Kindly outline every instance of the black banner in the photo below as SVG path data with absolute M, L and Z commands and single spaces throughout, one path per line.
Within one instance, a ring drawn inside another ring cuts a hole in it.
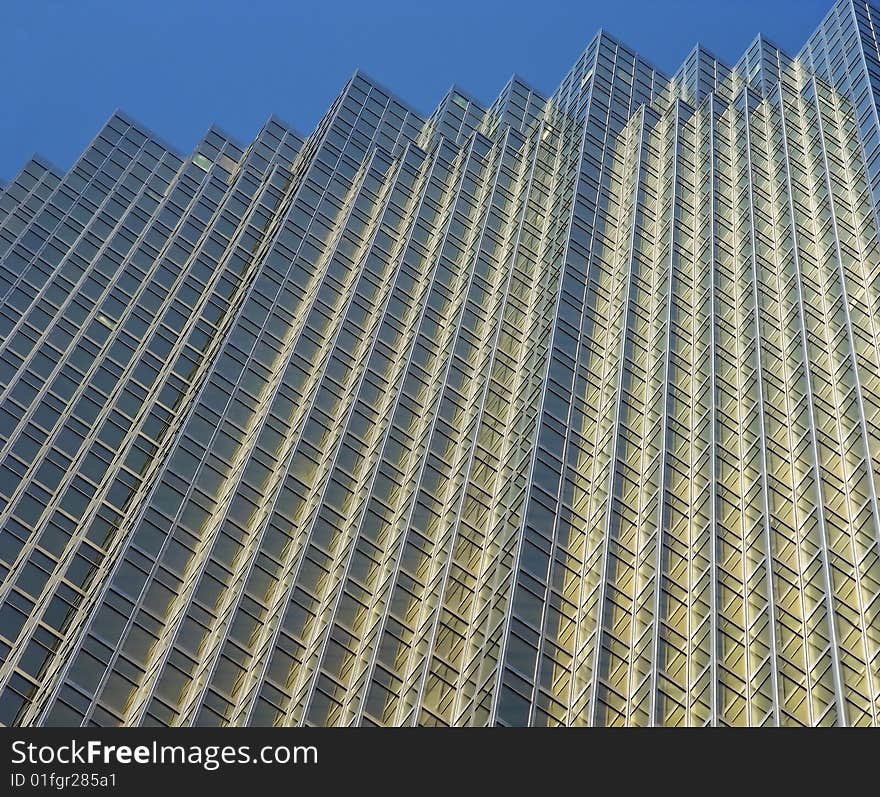
M 472 793 L 498 794 L 501 788 L 547 794 L 550 789 L 575 786 L 576 793 L 600 791 L 709 792 L 737 787 L 763 793 L 777 780 L 788 793 L 799 779 L 815 788 L 826 778 L 839 794 L 850 777 L 863 775 L 872 782 L 880 739 L 879 731 L 684 729 L 326 729 L 190 728 L 172 729 L 0 728 L 0 795 L 65 794 L 139 794 L 162 789 L 176 793 L 191 787 L 223 789 L 223 793 L 270 794 L 363 792 L 367 794 Z

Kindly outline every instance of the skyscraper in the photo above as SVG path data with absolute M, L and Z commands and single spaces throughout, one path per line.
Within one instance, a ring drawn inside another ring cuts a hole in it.
M 488 109 L 455 87 L 426 120 L 360 72 L 352 76 L 312 135 L 303 139 L 274 117 L 246 147 L 214 128 L 186 158 L 121 113 L 115 113 L 67 175 L 34 159 L 0 194 L 0 723 L 19 725 L 880 725 L 880 260 L 877 213 L 880 202 L 880 11 L 863 0 L 839 0 L 799 54 L 791 57 L 760 36 L 733 67 L 698 45 L 672 78 L 602 31 L 548 99 L 516 77 Z

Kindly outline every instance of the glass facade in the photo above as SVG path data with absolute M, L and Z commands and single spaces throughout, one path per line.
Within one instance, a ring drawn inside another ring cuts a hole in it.
M 880 257 L 876 208 L 880 202 L 880 51 L 875 31 L 880 11 L 862 0 L 839 0 L 799 55 L 789 56 L 760 36 L 733 67 L 698 46 L 671 78 L 601 31 L 549 98 L 514 77 L 488 108 L 454 86 L 426 119 L 360 72 L 354 75 L 307 139 L 272 117 L 247 147 L 213 128 L 190 156 L 181 155 L 122 113 L 115 113 L 67 175 L 36 159 L 0 191 L 0 724 L 12 725 L 879 725 L 880 719 Z

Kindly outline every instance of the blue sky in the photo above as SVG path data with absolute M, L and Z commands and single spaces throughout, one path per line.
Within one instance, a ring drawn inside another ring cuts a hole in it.
M 114 109 L 121 108 L 180 150 L 189 151 L 213 122 L 242 141 L 250 139 L 272 112 L 305 134 L 310 131 L 354 69 L 360 67 L 418 110 L 428 114 L 452 82 L 488 104 L 514 72 L 549 94 L 600 26 L 629 44 L 662 70 L 672 73 L 698 40 L 726 62 L 733 63 L 759 31 L 790 53 L 797 52 L 834 0 L 668 0 L 661 2 L 646 0 L 447 0 L 427 2 L 392 0 L 317 2 L 310 0 L 0 0 L 0 73 L 5 76 L 0 107 L 0 177 L 9 180 L 35 151 L 66 171 Z

